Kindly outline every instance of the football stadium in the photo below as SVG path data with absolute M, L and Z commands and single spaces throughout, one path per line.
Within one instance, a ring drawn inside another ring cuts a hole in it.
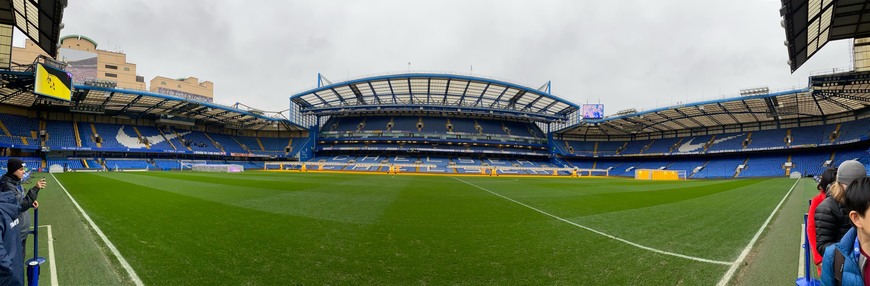
M 0 108 L 0 167 L 19 157 L 29 168 L 24 188 L 46 179 L 24 259 L 43 258 L 27 281 L 53 285 L 644 285 L 818 285 L 819 275 L 807 245 L 806 218 L 808 201 L 817 194 L 817 177 L 851 159 L 870 165 L 870 7 L 866 1 L 783 0 L 780 12 L 791 72 L 795 72 L 830 41 L 852 41 L 852 68 L 830 70 L 807 77 L 805 86 L 778 90 L 765 87 L 741 89 L 738 95 L 653 108 L 643 106 L 612 113 L 601 103 L 583 103 L 552 92 L 550 81 L 538 87 L 470 73 L 410 71 L 384 74 L 332 81 L 315 70 L 303 72 L 317 75 L 316 86 L 295 92 L 281 92 L 275 112 L 237 102 L 233 105 L 217 104 L 212 81 L 158 76 L 147 83 L 124 53 L 101 49 L 100 39 L 61 32 L 67 0 L 0 1 Z M 24 47 L 12 46 L 13 28 L 28 38 Z

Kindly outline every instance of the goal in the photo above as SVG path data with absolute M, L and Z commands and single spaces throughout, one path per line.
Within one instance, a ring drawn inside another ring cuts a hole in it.
M 635 179 L 644 180 L 683 180 L 687 179 L 685 170 L 669 170 L 647 169 L 635 169 Z
M 207 172 L 243 172 L 245 168 L 241 165 L 237 164 L 228 164 L 214 163 L 210 164 L 208 161 L 202 160 L 179 160 L 180 170 L 184 171 Z
M 243 172 L 245 168 L 241 165 L 235 164 L 193 164 L 190 169 L 195 172 L 225 172 L 229 173 L 234 172 Z

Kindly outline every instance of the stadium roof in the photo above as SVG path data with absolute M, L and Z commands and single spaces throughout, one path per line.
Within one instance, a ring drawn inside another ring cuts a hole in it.
M 820 118 L 831 115 L 861 110 L 870 105 L 870 76 L 860 79 L 863 84 L 852 86 L 856 88 L 865 88 L 863 93 L 837 93 L 814 86 L 810 89 L 805 89 L 700 102 L 675 106 L 596 120 L 586 120 L 558 131 L 562 134 L 586 136 L 603 136 L 677 132 L 685 130 L 702 129 L 765 122 L 774 122 L 815 117 Z
M 302 92 L 291 96 L 291 102 L 299 106 L 302 113 L 325 115 L 352 111 L 417 109 L 422 110 L 461 111 L 465 113 L 490 113 L 497 112 L 502 115 L 527 117 L 540 121 L 567 120 L 569 114 L 579 109 L 577 105 L 542 91 L 507 82 L 478 77 L 462 75 L 421 73 L 407 73 L 363 78 L 332 84 Z
M 67 4 L 67 0 L 42 0 L 38 1 L 26 0 L 18 0 L 14 1 L 10 0 L 0 1 L 0 25 L 13 25 L 17 27 L 44 51 L 53 57 L 57 54 L 57 48 L 61 26 L 63 11 Z M 11 44 L 11 33 L 8 44 Z
M 870 5 L 864 0 L 781 0 L 783 5 L 780 13 L 784 18 L 782 24 L 786 34 L 786 44 L 789 55 L 789 64 L 793 73 L 829 41 L 845 39 L 870 37 Z
M 34 79 L 33 72 L 2 71 L 0 75 L 0 103 L 30 108 L 35 107 L 43 109 L 82 113 L 98 114 L 110 116 L 115 115 L 127 116 L 134 119 L 143 118 L 155 119 L 159 118 L 170 119 L 168 118 L 195 120 L 204 125 L 219 124 L 227 128 L 251 130 L 280 131 L 307 130 L 285 118 L 270 117 L 262 114 L 227 106 L 139 90 L 131 90 L 89 85 L 75 85 L 70 103 L 62 102 L 35 95 L 32 91 Z

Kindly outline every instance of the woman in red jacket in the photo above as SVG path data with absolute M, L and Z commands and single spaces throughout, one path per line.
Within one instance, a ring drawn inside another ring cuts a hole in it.
M 836 180 L 837 169 L 833 168 L 828 168 L 823 173 L 817 186 L 820 193 L 814 197 L 811 201 L 808 212 L 807 229 L 810 246 L 813 256 L 813 260 L 817 267 L 820 276 L 821 274 L 821 263 L 823 258 L 822 255 L 817 252 L 816 228 L 814 215 L 818 206 L 827 196 L 827 192 L 828 186 Z

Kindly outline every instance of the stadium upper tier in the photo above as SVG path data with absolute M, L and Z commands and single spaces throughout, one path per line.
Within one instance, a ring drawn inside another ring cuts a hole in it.
M 814 87 L 812 89 L 791 91 L 700 102 L 604 118 L 597 120 L 585 120 L 556 132 L 558 134 L 588 138 L 617 138 L 632 140 L 658 136 L 684 136 L 698 130 L 720 132 L 724 129 L 740 129 L 746 127 L 771 126 L 778 128 L 783 125 L 800 124 L 807 122 L 816 122 L 812 125 L 824 124 L 826 119 L 847 118 L 842 120 L 856 120 L 858 114 L 864 111 L 870 101 L 870 94 L 860 94 L 826 90 L 824 86 Z
M 870 117 L 860 120 L 824 125 L 728 133 L 709 135 L 702 135 L 629 141 L 600 141 L 554 140 L 558 153 L 565 156 L 594 157 L 627 156 L 650 156 L 692 154 L 736 153 L 740 152 L 804 148 L 850 144 L 870 140 Z
M 508 121 L 488 119 L 462 118 L 419 116 L 376 116 L 366 117 L 359 116 L 355 117 L 333 117 L 328 120 L 321 130 L 321 134 L 343 133 L 350 134 L 369 131 L 374 132 L 387 132 L 449 134 L 494 135 L 525 137 L 539 139 L 545 137 L 544 132 L 534 124 L 527 122 Z
M 489 118 L 473 118 L 418 116 L 389 116 L 380 115 L 376 116 L 357 116 L 331 117 L 323 126 L 318 134 L 318 143 L 315 151 L 339 151 L 349 152 L 372 151 L 388 151 L 392 153 L 410 152 L 417 153 L 423 152 L 436 153 L 478 153 L 538 156 L 548 156 L 548 146 L 545 134 L 537 125 L 530 122 L 508 121 Z
M 324 86 L 296 94 L 289 98 L 298 107 L 300 114 L 323 115 L 346 114 L 350 112 L 378 111 L 385 110 L 432 111 L 460 114 L 484 114 L 526 118 L 537 121 L 546 122 L 568 119 L 568 115 L 579 109 L 577 105 L 543 91 L 507 82 L 478 77 L 461 75 L 418 73 L 410 73 L 362 78 Z

